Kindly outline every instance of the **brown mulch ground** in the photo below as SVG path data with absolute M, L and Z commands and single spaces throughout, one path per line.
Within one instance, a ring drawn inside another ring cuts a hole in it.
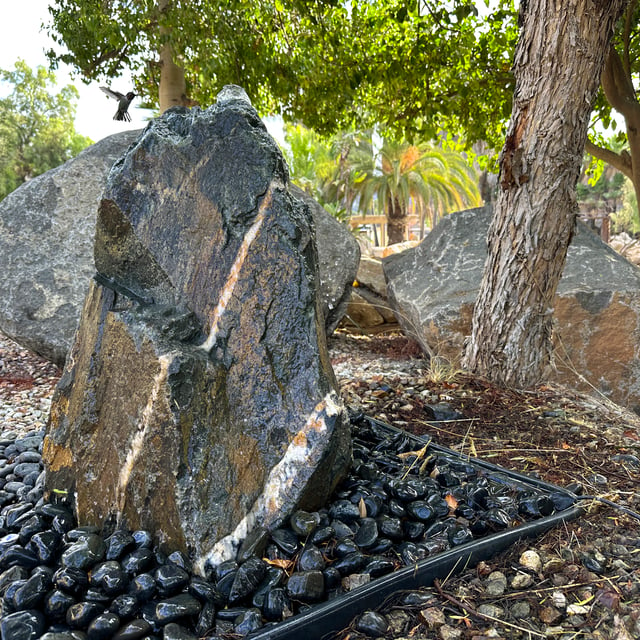
M 334 366 L 353 356 L 353 352 L 374 354 L 406 362 L 406 371 L 387 376 L 379 372 L 368 378 L 340 378 L 343 398 L 366 413 L 417 434 L 429 434 L 439 444 L 517 472 L 532 475 L 550 483 L 608 500 L 640 514 L 640 418 L 604 399 L 577 393 L 557 386 L 543 386 L 530 392 L 499 388 L 485 380 L 464 373 L 441 369 L 432 372 L 415 344 L 400 335 L 367 337 L 339 333 L 331 342 Z M 390 630 L 388 637 L 461 639 L 554 637 L 626 640 L 640 637 L 640 520 L 599 501 L 585 500 L 586 515 L 549 531 L 537 540 L 524 541 L 437 587 L 425 590 L 434 597 L 431 603 L 419 612 L 414 611 L 401 628 Z M 445 403 L 461 415 L 449 421 L 435 422 L 429 408 Z M 487 586 L 495 570 L 507 577 L 507 588 L 498 596 Z M 522 565 L 523 551 L 534 550 L 543 564 L 538 569 Z M 342 633 L 342 639 L 363 637 L 353 628 Z M 515 578 L 525 571 L 534 580 Z M 445 613 L 434 618 L 434 610 Z M 393 606 L 383 613 L 394 613 Z
M 528 392 L 501 389 L 482 379 L 444 369 L 431 371 L 416 345 L 400 335 L 356 336 L 339 331 L 329 342 L 331 356 L 345 402 L 375 417 L 416 433 L 429 433 L 437 443 L 514 471 L 534 475 L 546 481 L 609 500 L 634 512 L 640 512 L 640 418 L 606 401 L 550 385 Z M 382 609 L 390 625 L 386 638 L 421 640 L 482 640 L 492 638 L 547 638 L 609 640 L 630 640 L 640 637 L 640 521 L 602 502 L 585 500 L 586 515 L 551 530 L 536 539 L 521 542 L 485 562 L 424 591 L 424 602 L 410 606 L 392 602 Z M 46 421 L 48 401 L 60 371 L 0 336 L 0 420 L 5 428 L 32 428 Z M 462 415 L 451 421 L 434 421 L 428 407 L 444 403 Z M 364 638 L 355 623 L 337 636 L 341 640 Z M 524 551 L 533 551 L 541 565 L 525 561 Z

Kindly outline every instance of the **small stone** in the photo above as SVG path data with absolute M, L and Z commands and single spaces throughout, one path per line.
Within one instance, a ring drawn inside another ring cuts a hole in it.
M 342 585 L 345 591 L 351 591 L 357 588 L 365 585 L 370 583 L 371 579 L 370 574 L 363 574 L 355 573 L 342 578 Z
M 236 634 L 243 636 L 247 635 L 263 626 L 261 614 L 257 608 L 251 608 L 242 613 L 234 622 L 234 630 Z
M 113 637 L 113 640 L 136 640 L 145 636 L 151 631 L 152 627 L 148 622 L 142 619 L 135 619 L 123 625 L 116 633 Z
M 523 589 L 528 587 L 532 585 L 534 581 L 534 577 L 527 573 L 518 572 L 511 580 L 511 587 L 514 589 Z
M 41 612 L 34 610 L 27 610 L 10 614 L 4 617 L 0 621 L 0 635 L 3 640 L 34 640 L 39 637 L 43 633 L 45 625 L 45 618 Z
M 521 555 L 519 559 L 519 563 L 524 567 L 529 569 L 537 573 L 541 572 L 542 566 L 542 562 L 540 557 L 538 553 L 534 550 L 527 550 Z
M 254 592 L 262 580 L 266 572 L 266 563 L 260 558 L 253 557 L 248 559 L 245 563 L 241 565 L 235 575 L 229 595 L 229 604 L 235 605 L 241 602 Z
M 566 595 L 561 591 L 554 591 L 552 594 L 552 603 L 555 608 L 563 612 L 567 607 L 567 602 Z
M 405 629 L 407 629 L 412 617 L 407 612 L 400 610 L 392 610 L 386 614 L 387 621 L 389 625 L 389 635 L 393 638 L 401 637 L 404 633 Z
M 566 609 L 567 615 L 586 615 L 590 612 L 590 607 L 584 605 L 574 604 L 569 604 Z
M 528 602 L 524 601 L 517 601 L 511 608 L 511 614 L 513 618 L 518 619 L 525 619 L 529 618 L 531 612 L 531 608 Z
M 389 627 L 387 620 L 383 615 L 373 611 L 365 611 L 358 619 L 356 623 L 356 629 L 369 637 L 376 638 L 385 636 Z
M 308 571 L 304 572 L 293 573 L 288 580 L 286 588 L 288 594 L 291 599 L 306 602 L 313 602 L 318 601 L 323 597 L 325 588 L 323 572 L 317 571 Z
M 164 627 L 163 632 L 163 640 L 198 640 L 196 636 L 181 626 L 175 623 L 169 623 Z
M 62 563 L 64 567 L 78 569 L 87 569 L 102 560 L 106 551 L 106 545 L 102 538 L 95 534 L 89 534 L 71 545 L 62 555 Z
M 189 594 L 183 593 L 159 602 L 155 606 L 155 613 L 157 621 L 162 625 L 187 617 L 197 616 L 200 612 L 202 607 L 199 601 Z
M 557 622 L 561 619 L 563 614 L 554 607 L 552 606 L 546 606 L 541 609 L 539 613 L 539 617 L 541 621 L 548 625 L 552 625 Z
M 100 615 L 93 619 L 87 630 L 87 640 L 110 640 L 120 627 L 120 618 L 115 614 L 108 612 Z
M 445 624 L 446 620 L 443 612 L 440 608 L 434 607 L 430 607 L 419 611 L 418 617 L 422 623 L 426 625 L 428 629 L 432 630 Z
M 492 618 L 501 619 L 504 617 L 504 609 L 498 606 L 491 604 L 480 604 L 477 609 L 478 613 Z
M 544 564 L 542 569 L 544 576 L 554 573 L 556 573 L 562 570 L 566 563 L 563 559 L 556 557 L 547 560 Z
M 173 564 L 169 564 L 158 567 L 154 573 L 155 580 L 157 585 L 158 591 L 161 596 L 171 596 L 181 591 L 189 582 L 189 574 L 183 569 Z
M 297 534 L 305 538 L 313 533 L 313 532 L 318 526 L 320 522 L 320 515 L 316 512 L 310 513 L 302 510 L 298 510 L 291 515 L 290 522 L 291 529 Z
M 444 623 L 439 629 L 439 635 L 442 640 L 460 640 L 462 637 L 462 630 L 458 628 L 452 627 Z
M 502 572 L 494 571 L 488 576 L 485 590 L 487 595 L 496 597 L 503 595 L 507 587 L 507 578 Z

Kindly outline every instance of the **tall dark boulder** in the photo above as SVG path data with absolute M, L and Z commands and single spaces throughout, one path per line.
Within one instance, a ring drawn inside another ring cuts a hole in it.
M 54 399 L 44 446 L 48 491 L 67 491 L 74 496 L 81 524 L 109 522 L 154 530 L 160 540 L 190 551 L 201 571 L 206 561 L 227 558 L 253 525 L 278 526 L 295 507 L 314 507 L 324 502 L 351 462 L 348 420 L 338 395 L 326 348 L 311 213 L 301 201 L 291 195 L 284 158 L 240 87 L 225 87 L 214 106 L 205 111 L 174 108 L 152 123 L 111 173 L 98 214 L 95 247 L 96 278 L 86 298 L 79 330 Z

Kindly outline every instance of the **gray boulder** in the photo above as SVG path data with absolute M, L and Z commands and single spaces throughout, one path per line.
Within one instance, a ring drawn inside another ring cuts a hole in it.
M 27 182 L 0 202 L 0 330 L 23 346 L 62 366 L 76 328 L 88 281 L 95 271 L 91 257 L 95 224 L 95 216 L 108 174 L 113 164 L 139 135 L 139 131 L 127 131 L 106 138 L 86 149 L 75 158 Z
M 313 216 L 321 282 L 321 299 L 327 336 L 333 332 L 345 314 L 347 309 L 352 291 L 352 285 L 357 275 L 360 258 L 360 248 L 356 240 L 346 227 L 332 216 L 313 198 L 297 186 L 291 185 L 290 190 L 292 194 L 307 204 Z
M 550 373 L 551 379 L 590 392 L 594 387 L 615 402 L 637 409 L 640 405 L 640 269 L 619 255 L 579 221 L 569 249 L 563 275 L 558 287 L 554 308 L 554 333 L 555 369 Z M 492 213 L 491 208 L 479 208 L 453 214 L 444 218 L 419 246 L 383 260 L 389 300 L 404 331 L 419 342 L 428 355 L 442 357 L 458 367 L 466 339 L 470 335 L 473 308 L 480 285 L 486 254 L 486 236 Z
M 73 495 L 79 523 L 152 529 L 161 543 L 193 553 L 197 569 L 233 556 L 241 539 L 256 525 L 276 528 L 296 508 L 316 508 L 326 500 L 350 464 L 349 420 L 338 395 L 328 356 L 320 308 L 317 263 L 309 208 L 289 192 L 287 170 L 281 153 L 241 89 L 226 89 L 214 106 L 205 111 L 174 108 L 152 123 L 111 173 L 98 213 L 95 246 L 96 279 L 89 288 L 80 325 L 53 402 L 43 450 L 47 470 L 46 491 Z
M 71 345 L 80 315 L 88 281 L 94 275 L 93 246 L 97 209 L 112 165 L 142 133 L 140 129 L 109 136 L 81 152 L 77 157 L 23 185 L 0 202 L 0 330 L 23 346 L 61 366 Z M 345 312 L 359 259 L 359 248 L 353 236 L 320 205 L 297 187 L 293 187 L 293 194 L 305 201 L 313 213 L 318 247 L 323 308 L 327 333 L 333 332 Z

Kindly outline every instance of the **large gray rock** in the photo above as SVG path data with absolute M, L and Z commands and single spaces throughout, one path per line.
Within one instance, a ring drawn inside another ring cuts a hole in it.
M 578 223 L 555 299 L 554 322 L 555 371 L 550 373 L 552 379 L 588 391 L 594 387 L 616 402 L 637 409 L 640 405 L 640 269 L 616 253 L 582 223 Z M 466 338 L 470 335 L 473 307 L 480 286 L 486 254 L 486 236 L 492 212 L 488 207 L 461 212 L 445 217 L 418 247 L 384 259 L 383 263 L 389 300 L 404 331 L 419 342 L 426 353 L 444 358 L 455 366 L 459 365 Z
M 640 406 L 640 269 L 616 253 L 582 223 L 578 223 L 555 299 L 554 318 L 554 370 L 550 372 L 550 379 L 587 391 L 598 390 L 614 401 L 637 410 Z M 486 237 L 492 212 L 489 207 L 459 212 L 445 217 L 418 247 L 383 259 L 389 300 L 404 331 L 419 342 L 427 354 L 442 358 L 459 367 L 465 341 L 471 332 L 471 319 L 487 253 Z
M 232 556 L 240 541 L 253 526 L 277 527 L 295 508 L 315 508 L 325 501 L 350 464 L 349 420 L 338 396 L 325 342 L 311 214 L 307 206 L 289 193 L 287 170 L 280 152 L 241 89 L 227 89 L 208 111 L 174 108 L 155 121 L 111 172 L 98 215 L 95 246 L 96 281 L 90 286 L 77 335 L 54 398 L 44 446 L 48 492 L 73 494 L 80 524 L 100 525 L 104 522 L 155 531 L 159 541 L 192 552 L 197 568 Z
M 72 343 L 86 292 L 88 279 L 94 275 L 93 246 L 97 209 L 112 165 L 141 134 L 141 129 L 113 135 L 89 147 L 72 160 L 28 182 L 9 195 L 0 204 L 0 330 L 23 346 L 61 366 Z M 359 247 L 350 232 L 314 200 L 297 187 L 293 187 L 293 194 L 305 201 L 313 213 L 317 239 L 323 308 L 327 333 L 332 333 L 345 312 L 359 260 Z
M 63 364 L 77 324 L 88 281 L 94 272 L 92 252 L 96 213 L 108 174 L 113 164 L 139 135 L 139 131 L 127 131 L 106 138 L 80 153 L 76 158 L 29 181 L 7 196 L 0 204 L 0 330 L 20 344 L 59 365 Z
M 315 227 L 321 285 L 321 299 L 327 334 L 331 334 L 344 316 L 348 306 L 352 290 L 352 285 L 357 275 L 360 258 L 360 248 L 355 238 L 346 227 L 327 212 L 318 202 L 297 186 L 291 184 L 291 193 L 306 203 L 312 213 Z

